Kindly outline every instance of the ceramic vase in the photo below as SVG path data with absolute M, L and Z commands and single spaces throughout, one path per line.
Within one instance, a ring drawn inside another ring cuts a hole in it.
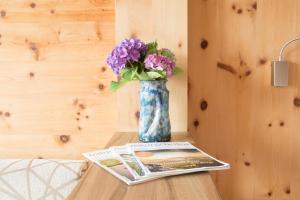
M 165 142 L 170 141 L 171 137 L 171 129 L 169 117 L 169 92 L 166 86 L 166 80 L 156 80 L 154 81 L 141 81 L 140 88 L 140 108 L 139 131 L 139 140 L 142 142 Z

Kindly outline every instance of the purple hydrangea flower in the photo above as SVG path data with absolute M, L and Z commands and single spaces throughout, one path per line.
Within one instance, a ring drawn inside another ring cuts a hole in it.
M 143 42 L 138 39 L 134 39 L 133 38 L 129 39 L 124 40 L 114 48 L 112 52 L 108 55 L 107 62 L 107 63 L 116 74 L 119 74 L 119 71 L 125 67 L 129 60 L 130 61 L 137 61 L 140 59 L 141 55 L 146 53 L 146 46 Z
M 147 56 L 144 62 L 145 64 L 145 68 L 152 70 L 166 71 L 168 77 L 172 76 L 175 66 L 175 61 L 168 57 L 162 55 L 156 54 L 151 54 Z

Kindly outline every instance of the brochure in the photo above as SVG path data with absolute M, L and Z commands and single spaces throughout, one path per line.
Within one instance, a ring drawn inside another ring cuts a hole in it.
M 160 143 L 135 143 L 119 146 L 110 147 L 109 149 L 85 153 L 83 155 L 87 158 L 127 184 L 130 185 L 136 184 L 167 176 L 183 174 L 203 171 L 229 169 L 230 165 L 229 164 L 218 160 L 207 154 L 191 144 L 187 142 L 162 142 Z

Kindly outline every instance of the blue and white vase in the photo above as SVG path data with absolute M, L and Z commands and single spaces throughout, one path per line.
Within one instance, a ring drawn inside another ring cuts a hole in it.
M 156 80 L 154 81 L 141 81 L 140 96 L 140 109 L 139 132 L 139 140 L 143 142 L 165 142 L 170 141 L 171 137 L 171 129 L 169 117 L 169 92 L 166 86 L 166 80 Z

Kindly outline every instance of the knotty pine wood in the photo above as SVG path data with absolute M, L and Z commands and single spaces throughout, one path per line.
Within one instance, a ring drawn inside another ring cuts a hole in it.
M 215 200 L 220 199 L 218 192 L 208 172 L 188 174 L 189 175 L 181 175 L 164 178 L 132 186 L 128 186 L 115 177 L 96 165 L 90 165 L 88 170 L 68 198 L 70 200 L 82 199 L 97 200 L 108 200 L 106 199 L 115 200 L 137 200 L 141 199 L 150 200 L 156 199 L 157 200 L 202 200 Z M 132 142 L 138 142 L 137 133 L 116 133 L 108 143 L 106 147 L 121 145 Z M 172 135 L 172 141 L 186 141 L 193 142 L 189 135 L 183 134 L 176 134 Z
M 184 73 L 179 76 L 170 78 L 167 86 L 170 92 L 170 116 L 172 131 L 177 132 L 183 132 L 187 131 L 187 4 L 188 0 L 125 0 L 116 0 L 116 34 L 117 42 L 129 37 L 136 37 L 147 42 L 157 40 L 159 47 L 163 47 L 171 49 L 175 53 L 177 60 L 177 64 L 184 69 Z M 128 84 L 123 88 L 118 91 L 117 95 L 118 113 L 118 131 L 123 132 L 136 132 L 138 127 L 139 105 L 139 82 Z
M 70 0 L 66 1 L 46 0 L 1 0 L 0 5 L 0 153 L 0 158 L 7 158 L 39 157 L 48 158 L 80 158 L 82 152 L 103 147 L 113 134 L 115 130 L 116 114 L 116 105 L 115 95 L 109 91 L 109 84 L 113 77 L 105 62 L 106 56 L 115 43 L 115 34 L 114 0 Z
M 198 144 L 206 151 L 231 164 L 232 169 L 215 173 L 214 180 L 223 200 L 235 200 L 291 199 L 295 200 L 300 198 L 300 155 L 300 137 L 299 132 L 300 126 L 299 103 L 300 51 L 299 44 L 292 45 L 286 51 L 286 57 L 290 64 L 289 87 L 281 88 L 271 87 L 271 61 L 278 59 L 279 51 L 284 42 L 300 35 L 300 3 L 296 0 L 288 0 L 284 1 L 276 0 L 243 0 L 239 1 L 227 0 L 212 0 L 206 1 L 190 0 L 189 5 L 189 89 L 189 129 Z

